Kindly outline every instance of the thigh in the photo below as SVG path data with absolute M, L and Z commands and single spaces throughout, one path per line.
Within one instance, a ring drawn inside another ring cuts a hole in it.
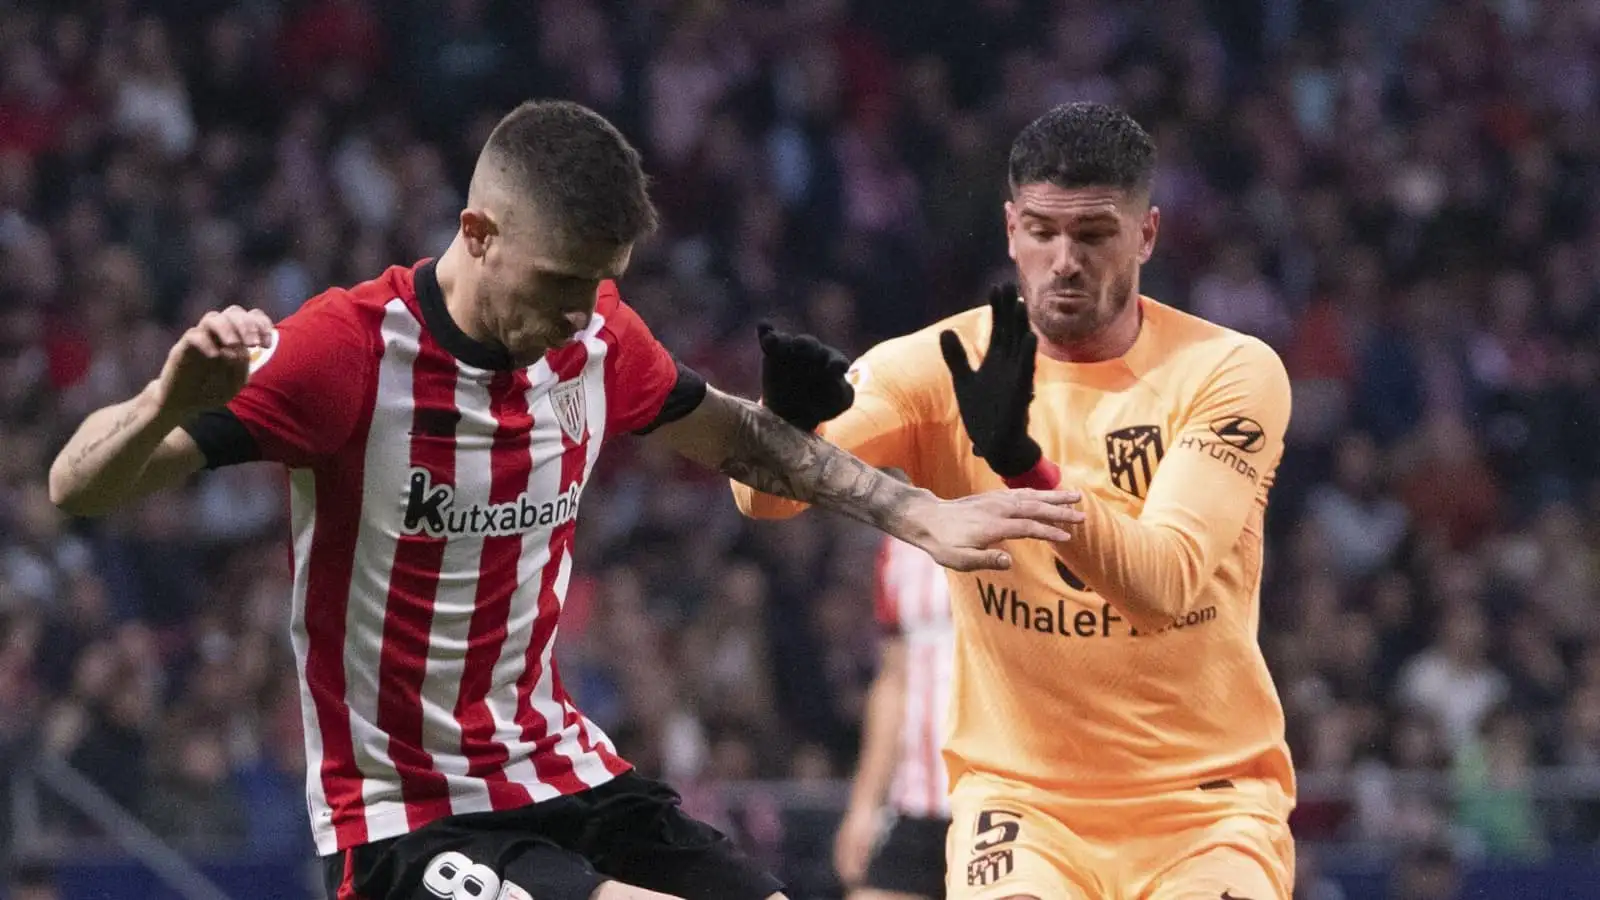
M 605 877 L 693 900 L 763 900 L 783 890 L 783 884 L 735 846 L 731 840 L 717 829 L 684 813 L 678 793 L 663 783 L 630 772 L 585 794 L 585 821 L 581 840 L 576 847 Z
M 945 846 L 949 825 L 949 820 L 901 817 L 893 820 L 869 859 L 862 884 L 865 890 L 878 892 L 877 897 L 890 896 L 924 898 L 928 900 L 942 900 L 945 893 Z M 852 900 L 864 900 L 875 895 L 862 891 L 852 894 Z
M 1057 820 L 1043 812 L 1020 790 L 965 775 L 952 794 L 952 817 L 947 839 L 947 896 L 952 900 L 1000 900 L 1017 896 L 1042 900 L 1098 900 L 1106 895 L 1098 875 L 1093 849 Z
M 351 849 L 324 860 L 329 900 L 531 900 L 587 900 L 605 879 L 581 856 L 540 837 L 508 830 L 477 830 L 452 824 L 436 823 L 400 838 Z
M 1141 900 L 1290 900 L 1292 895 L 1294 860 L 1293 843 L 1285 824 L 1240 815 L 1218 823 L 1198 836 L 1175 843 L 1170 864 L 1152 877 L 1138 895 Z

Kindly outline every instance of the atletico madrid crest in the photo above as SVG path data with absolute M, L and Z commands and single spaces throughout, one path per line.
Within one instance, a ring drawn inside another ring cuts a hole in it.
M 587 426 L 586 410 L 587 406 L 583 380 L 580 378 L 569 381 L 561 382 L 551 389 L 550 396 L 556 419 L 566 439 L 576 442 L 582 440 Z

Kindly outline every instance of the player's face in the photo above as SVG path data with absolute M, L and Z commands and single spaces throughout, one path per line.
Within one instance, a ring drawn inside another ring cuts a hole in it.
M 1149 205 L 1147 198 L 1115 188 L 1090 187 L 1066 188 L 1047 183 L 1021 184 L 1005 207 L 1009 252 L 1017 267 L 1020 286 L 1031 320 L 1042 337 L 1055 344 L 1068 345 L 1097 335 L 1129 308 L 1137 294 L 1139 268 L 1151 255 L 1159 223 L 1159 210 Z
M 617 277 L 626 269 L 632 245 L 594 244 L 540 241 L 536 236 L 513 233 L 490 243 L 486 256 L 481 301 L 490 328 L 518 366 L 535 364 L 547 351 L 563 345 L 588 326 L 594 310 L 600 281 Z

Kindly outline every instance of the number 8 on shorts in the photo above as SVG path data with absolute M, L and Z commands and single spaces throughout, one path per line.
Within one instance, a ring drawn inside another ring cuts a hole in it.
M 423 875 L 422 884 L 430 893 L 445 900 L 495 900 L 500 891 L 501 880 L 494 870 L 485 865 L 476 863 L 463 854 L 455 851 L 449 851 L 432 858 Z

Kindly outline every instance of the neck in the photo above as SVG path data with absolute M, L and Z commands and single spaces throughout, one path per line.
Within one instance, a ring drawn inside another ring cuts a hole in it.
M 1061 362 L 1078 363 L 1096 363 L 1120 358 L 1132 348 L 1138 337 L 1142 324 L 1142 304 L 1136 295 L 1119 314 L 1103 328 L 1081 339 L 1063 342 L 1052 341 L 1043 335 L 1039 335 L 1041 349 L 1047 357 Z
M 476 293 L 472 288 L 467 251 L 459 234 L 435 264 L 435 271 L 448 313 L 457 326 L 469 337 L 480 342 L 493 343 L 494 337 L 476 300 Z

